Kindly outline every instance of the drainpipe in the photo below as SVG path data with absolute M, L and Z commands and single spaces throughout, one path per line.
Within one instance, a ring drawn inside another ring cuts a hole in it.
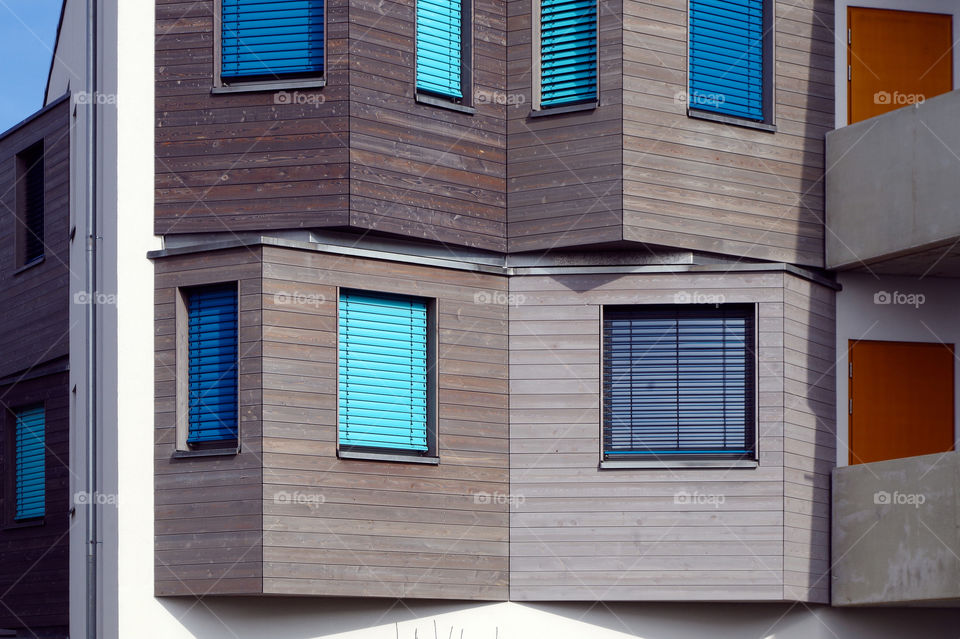
M 97 539 L 97 382 L 97 288 L 96 284 L 97 238 L 97 194 L 96 190 L 97 134 L 96 128 L 97 96 L 97 0 L 87 0 L 86 47 L 86 89 L 88 99 L 86 113 L 86 200 L 85 204 L 87 240 L 86 255 L 86 286 L 88 303 L 85 308 L 86 316 L 86 413 L 85 417 L 86 445 L 86 487 L 88 496 L 86 506 L 86 639 L 97 639 L 98 582 L 97 569 L 98 550 Z

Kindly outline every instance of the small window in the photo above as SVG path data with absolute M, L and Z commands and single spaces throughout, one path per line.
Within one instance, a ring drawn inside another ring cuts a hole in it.
M 538 107 L 544 109 L 586 103 L 595 103 L 598 98 L 598 21 L 597 0 L 535 0 L 539 9 L 539 25 L 535 24 L 535 41 L 539 43 L 539 96 Z
M 433 358 L 429 326 L 428 299 L 360 291 L 344 290 L 340 292 L 338 312 L 339 340 L 338 374 L 339 382 L 338 421 L 339 446 L 342 451 L 374 451 L 412 455 L 430 455 L 434 449 L 431 423 L 433 417 L 429 362 Z
M 464 35 L 469 33 L 468 0 L 416 0 L 416 86 L 418 94 L 438 96 L 459 103 L 464 101 L 465 94 L 464 89 L 469 84 L 466 57 L 470 39 Z
M 659 306 L 605 307 L 603 324 L 603 455 L 605 460 L 675 458 L 704 459 L 755 459 L 754 309 L 751 305 L 689 306 Z
M 238 295 L 235 283 L 189 289 L 184 294 L 187 324 L 186 357 L 186 393 L 184 410 L 187 418 L 186 445 L 191 449 L 235 446 L 238 438 Z
M 220 77 L 225 81 L 271 81 L 293 77 L 321 77 L 324 69 L 325 43 L 324 0 L 220 0 L 221 4 L 221 37 L 220 41 L 221 59 Z
M 766 0 L 691 0 L 689 7 L 689 76 L 688 105 L 691 111 L 705 112 L 764 123 L 771 120 L 771 102 L 769 92 L 771 33 L 772 29 L 768 28 L 769 18 L 766 14 Z
M 38 261 L 44 257 L 44 222 L 45 200 L 44 143 L 40 141 L 18 154 L 16 159 L 17 175 L 17 242 L 16 253 L 18 266 L 24 266 Z
M 40 405 L 15 411 L 15 495 L 16 499 L 14 521 L 22 521 L 40 518 L 45 515 L 46 480 L 45 465 L 46 457 L 44 408 Z

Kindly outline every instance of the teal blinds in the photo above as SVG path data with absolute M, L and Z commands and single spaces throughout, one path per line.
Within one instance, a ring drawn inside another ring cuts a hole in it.
M 22 520 L 42 517 L 45 513 L 45 417 L 43 407 L 33 407 L 16 412 L 15 452 L 16 456 L 15 488 L 16 496 L 15 520 Z
M 220 0 L 222 4 L 221 74 L 225 79 L 254 76 L 275 76 L 289 74 L 322 74 L 324 61 L 324 0 Z
M 462 98 L 461 80 L 462 8 L 461 0 L 417 0 L 416 5 L 417 87 L 418 91 L 424 91 L 454 98 Z
M 540 103 L 542 107 L 558 106 L 597 99 L 597 0 L 541 0 L 540 33 L 541 49 L 541 96 Z
M 427 428 L 427 314 L 426 301 L 416 298 L 342 290 L 339 300 L 339 442 L 341 446 L 351 446 L 394 449 L 422 452 L 428 451 Z
M 690 83 L 688 101 L 689 107 L 760 121 L 764 120 L 763 89 L 764 61 L 763 0 L 690 0 Z
M 188 444 L 199 444 L 237 439 L 238 409 L 238 301 L 236 285 L 199 288 L 190 292 L 187 299 L 189 331 L 188 341 L 189 391 L 189 421 Z

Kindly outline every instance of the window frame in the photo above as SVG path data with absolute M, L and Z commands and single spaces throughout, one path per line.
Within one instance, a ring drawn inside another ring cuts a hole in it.
M 601 91 L 601 75 L 600 68 L 601 46 L 600 34 L 601 14 L 600 0 L 596 0 L 596 76 L 596 96 L 594 100 L 570 104 L 551 106 L 545 106 L 541 104 L 542 92 L 542 66 L 541 43 L 542 27 L 541 23 L 542 7 L 542 0 L 532 0 L 531 9 L 531 53 L 532 57 L 531 78 L 532 105 L 530 117 L 538 117 L 556 114 L 595 110 L 599 107 Z
M 759 350 L 758 303 L 694 304 L 639 304 L 609 304 L 600 306 L 599 321 L 599 383 L 598 394 L 600 398 L 599 439 L 599 469 L 688 468 L 755 468 L 759 466 L 760 451 L 759 404 Z M 645 457 L 627 457 L 608 460 L 605 448 L 605 438 L 607 427 L 606 412 L 604 406 L 606 396 L 605 389 L 606 377 L 604 372 L 606 347 L 604 326 L 608 310 L 631 308 L 641 311 L 645 309 L 652 311 L 714 310 L 722 306 L 741 307 L 750 317 L 753 329 L 749 333 L 752 343 L 746 345 L 748 359 L 752 362 L 752 374 L 747 377 L 751 387 L 747 389 L 747 397 L 752 396 L 752 407 L 748 414 L 750 421 L 745 427 L 745 432 L 752 437 L 752 453 L 737 456 L 724 454 L 698 455 L 683 453 L 652 454 Z
M 686 75 L 684 91 L 687 96 L 686 109 L 688 117 L 770 132 L 776 132 L 776 78 L 775 74 L 776 58 L 776 47 L 775 18 L 776 4 L 775 0 L 762 0 L 763 7 L 762 34 L 763 32 L 762 55 L 763 64 L 762 83 L 763 96 L 762 105 L 764 120 L 755 120 L 741 116 L 719 113 L 690 106 L 690 92 L 692 75 L 691 52 L 692 14 L 691 5 L 696 0 L 687 0 Z
M 175 370 L 176 386 L 175 391 L 176 439 L 173 457 L 194 457 L 239 454 L 241 447 L 242 429 L 240 403 L 241 398 L 240 353 L 241 309 L 241 291 L 239 281 L 229 280 L 177 287 L 175 305 Z M 237 434 L 235 440 L 224 439 L 200 445 L 187 443 L 190 431 L 189 392 L 189 297 L 191 292 L 220 286 L 225 287 L 233 286 L 237 296 Z
M 438 299 L 392 291 L 372 290 L 338 285 L 336 289 L 336 363 L 335 424 L 337 457 L 341 459 L 364 460 L 427 464 L 434 465 L 439 464 L 438 441 L 438 376 L 437 372 L 438 334 Z M 351 292 L 364 294 L 400 297 L 423 301 L 426 307 L 426 362 L 427 366 L 426 393 L 426 427 L 427 451 L 417 451 L 379 447 L 343 446 L 340 441 L 340 301 L 342 292 Z
M 414 29 L 413 40 L 414 60 L 413 77 L 415 102 L 471 114 L 475 113 L 473 80 L 474 48 L 474 0 L 461 0 L 461 26 L 460 79 L 462 98 L 457 98 L 420 90 L 418 86 L 417 70 L 419 57 L 419 51 L 417 31 L 417 20 L 419 0 L 414 0 Z
M 46 183 L 45 138 L 40 138 L 15 154 L 14 163 L 15 182 L 14 195 L 15 202 L 14 207 L 16 214 L 14 240 L 15 265 L 17 273 L 43 262 L 46 256 L 46 245 L 44 240 L 46 223 Z M 41 184 L 40 235 L 41 253 L 31 259 L 27 260 L 27 244 L 30 234 L 35 232 L 29 227 L 27 219 L 28 208 L 27 180 L 30 172 L 39 164 Z
M 329 1 L 324 0 L 323 34 L 323 68 L 319 74 L 287 74 L 279 75 L 273 74 L 274 78 L 254 77 L 250 79 L 235 79 L 224 81 L 222 74 L 222 6 L 223 0 L 213 0 L 214 20 L 213 47 L 214 51 L 213 86 L 211 90 L 212 94 L 264 91 L 273 91 L 285 89 L 300 89 L 321 88 L 325 86 L 328 70 L 328 30 L 329 24 L 328 15 Z
M 5 501 L 3 525 L 5 529 L 11 529 L 36 527 L 45 525 L 47 514 L 47 499 L 48 495 L 47 484 L 47 445 L 46 441 L 47 419 L 47 412 L 45 402 L 41 401 L 22 404 L 6 409 L 4 420 L 5 434 L 3 441 L 5 448 L 4 462 L 7 469 L 3 484 Z M 25 519 L 17 519 L 17 480 L 16 476 L 17 458 L 16 440 L 17 436 L 17 417 L 20 412 L 37 407 L 43 409 L 44 419 L 44 465 L 45 469 L 44 484 L 44 515 Z

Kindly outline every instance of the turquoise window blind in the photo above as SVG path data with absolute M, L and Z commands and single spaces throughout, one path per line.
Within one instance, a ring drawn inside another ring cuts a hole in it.
M 222 0 L 221 75 L 225 78 L 239 78 L 257 76 L 270 77 L 291 74 L 322 74 L 324 62 L 324 0 Z
M 461 77 L 462 35 L 462 0 L 416 0 L 416 32 L 417 56 L 416 81 L 418 90 L 453 98 L 462 98 Z
M 46 478 L 45 473 L 45 416 L 43 407 L 33 407 L 16 412 L 15 452 L 16 456 L 15 489 L 16 499 L 15 520 L 34 519 L 45 515 Z
M 188 339 L 189 393 L 189 421 L 188 444 L 200 444 L 237 439 L 238 413 L 238 301 L 236 285 L 225 285 L 192 290 L 187 297 L 189 333 Z
M 540 32 L 541 94 L 540 103 L 543 108 L 597 100 L 597 0 L 541 0 Z

